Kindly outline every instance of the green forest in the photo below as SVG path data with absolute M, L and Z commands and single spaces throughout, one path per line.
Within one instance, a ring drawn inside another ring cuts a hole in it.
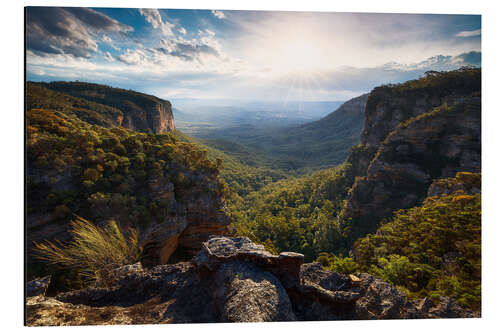
M 384 153 L 384 141 L 374 148 L 360 139 L 366 114 L 346 108 L 289 134 L 282 130 L 271 137 L 251 141 L 191 137 L 179 131 L 159 134 L 120 126 L 117 120 L 132 112 L 136 115 L 143 114 L 150 104 L 164 101 L 150 95 L 82 82 L 58 82 L 46 84 L 28 82 L 26 87 L 27 215 L 37 221 L 46 220 L 56 225 L 68 224 L 77 216 L 93 221 L 112 221 L 123 227 L 134 227 L 140 232 L 152 224 L 161 223 L 163 216 L 176 214 L 166 199 L 149 190 L 153 181 L 174 183 L 176 201 L 185 204 L 185 192 L 193 186 L 225 199 L 234 235 L 245 236 L 260 244 L 273 254 L 288 251 L 303 253 L 305 262 L 318 261 L 327 269 L 342 273 L 367 272 L 395 285 L 411 298 L 450 296 L 469 309 L 479 310 L 481 305 L 481 175 L 477 168 L 455 168 L 455 159 L 467 167 L 469 141 L 477 139 L 467 133 L 452 139 L 466 143 L 456 148 L 466 153 L 443 162 L 442 168 L 426 178 L 424 195 L 416 194 L 418 204 L 393 211 L 383 219 L 371 221 L 376 227 L 376 232 L 357 231 L 350 215 L 353 186 L 366 178 L 374 177 L 374 161 Z M 448 72 L 429 72 L 420 79 L 401 84 L 378 87 L 377 93 L 362 97 L 377 111 L 390 102 L 386 99 L 408 96 L 408 105 L 425 95 L 440 102 L 416 116 L 409 116 L 397 127 L 412 126 L 417 118 L 427 117 L 449 102 L 469 103 L 467 98 L 480 96 L 481 69 L 463 68 Z M 423 143 L 403 147 L 408 154 L 402 162 L 410 164 L 423 149 L 432 149 Z M 51 270 L 51 266 L 32 260 L 28 268 L 28 275 L 35 276 Z M 71 277 L 61 275 L 61 285 Z M 456 124 L 468 128 L 477 124 Z M 327 132 L 336 134 L 325 138 Z M 30 230 L 38 230 L 35 224 Z

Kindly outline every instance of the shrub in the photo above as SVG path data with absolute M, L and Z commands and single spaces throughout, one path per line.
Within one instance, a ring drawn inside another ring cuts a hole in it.
M 139 260 L 140 248 L 138 244 L 138 236 L 135 229 L 130 228 L 124 233 L 115 221 L 111 221 L 103 228 L 97 227 L 91 222 L 79 217 L 71 223 L 71 233 L 73 240 L 65 244 L 58 242 L 54 243 L 49 241 L 42 243 L 34 243 L 37 258 L 50 264 L 57 265 L 78 270 L 84 280 L 95 285 L 109 285 L 110 279 L 112 279 L 112 270 L 124 265 L 135 263 Z
M 354 273 L 359 270 L 358 264 L 354 260 L 352 257 L 332 254 L 323 252 L 319 254 L 316 260 L 317 262 L 321 263 L 324 268 L 333 271 L 343 274 L 349 274 Z
M 361 270 L 366 271 L 409 291 L 412 298 L 433 297 L 438 294 L 455 298 L 460 304 L 473 310 L 479 310 L 481 302 L 481 194 L 466 194 L 459 190 L 451 194 L 427 198 L 421 205 L 409 209 L 396 211 L 393 218 L 381 226 L 376 233 L 357 240 L 354 249 L 356 260 Z M 480 186 L 479 177 L 470 174 L 464 176 L 475 182 L 475 186 Z M 446 179 L 439 182 L 453 184 L 458 183 L 458 179 Z M 465 182 L 464 187 L 472 187 Z

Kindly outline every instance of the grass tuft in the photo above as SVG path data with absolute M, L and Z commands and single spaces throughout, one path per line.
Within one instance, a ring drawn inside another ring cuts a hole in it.
M 104 228 L 97 227 L 91 222 L 78 216 L 71 224 L 72 241 L 67 243 L 46 241 L 43 243 L 34 243 L 35 251 L 35 257 L 50 264 L 72 269 L 77 269 L 84 280 L 92 284 L 101 286 L 109 285 L 113 277 L 113 270 L 124 265 L 136 263 L 139 259 L 141 250 L 138 241 L 138 234 L 136 230 L 132 228 L 128 228 L 125 232 L 121 230 L 118 224 L 112 219 Z

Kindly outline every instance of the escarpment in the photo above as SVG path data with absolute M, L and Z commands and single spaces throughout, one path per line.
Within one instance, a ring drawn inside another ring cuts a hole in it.
M 349 226 L 354 236 L 374 232 L 382 219 L 389 216 L 395 210 L 413 207 L 421 202 L 426 196 L 429 187 L 434 179 L 450 177 L 461 171 L 481 172 L 481 120 L 480 69 L 465 69 L 442 73 L 430 73 L 426 77 L 400 85 L 379 87 L 373 90 L 368 99 L 365 115 L 365 127 L 361 139 L 361 145 L 354 150 L 350 158 L 358 176 L 347 199 L 346 205 L 342 212 L 344 226 Z
M 125 230 L 131 226 L 139 231 L 140 244 L 143 248 L 143 265 L 149 267 L 193 255 L 210 235 L 231 234 L 230 219 L 224 196 L 224 185 L 219 176 L 219 166 L 207 158 L 207 153 L 195 145 L 179 141 L 171 131 L 174 127 L 169 103 L 146 95 L 92 84 L 63 82 L 43 85 L 33 83 L 28 86 L 27 135 L 27 221 L 28 276 L 39 276 L 54 273 L 52 268 L 40 265 L 34 256 L 33 244 L 47 241 L 68 241 L 72 238 L 69 232 L 70 222 L 76 215 L 91 221 L 98 226 L 103 226 L 113 219 Z M 122 105 L 134 105 L 142 107 L 133 111 L 146 117 L 140 127 L 135 120 L 131 123 L 136 131 L 120 126 L 111 119 L 121 119 L 122 125 L 133 115 L 123 110 Z M 75 288 L 64 284 L 70 280 L 57 275 L 53 277 L 53 286 Z M 45 88 L 45 86 L 74 94 L 75 96 Z M 109 99 L 109 105 L 99 104 Z M 148 106 L 152 115 L 147 115 Z M 163 133 L 158 135 L 144 132 Z
M 442 105 L 451 106 L 472 94 L 481 91 L 481 70 L 473 68 L 465 68 L 449 72 L 428 72 L 424 77 L 397 85 L 387 85 L 374 88 L 369 94 L 366 104 L 364 126 L 360 140 L 365 156 L 359 160 L 358 164 L 363 176 L 375 154 L 387 136 L 398 127 L 400 123 L 428 112 Z
M 319 263 L 303 264 L 302 254 L 286 252 L 279 255 L 272 255 L 261 245 L 254 244 L 247 238 L 211 237 L 192 260 L 171 265 L 160 265 L 148 270 L 139 264 L 121 267 L 115 271 L 115 278 L 110 288 L 90 288 L 60 294 L 53 298 L 42 295 L 27 298 L 27 324 L 31 326 L 54 325 L 134 324 L 173 323 L 234 322 L 363 319 L 466 317 L 475 317 L 479 314 L 462 309 L 452 298 L 440 297 L 433 301 L 427 298 L 414 301 L 408 300 L 404 294 L 392 285 L 365 273 L 348 276 L 324 270 Z
M 160 134 L 175 131 L 171 102 L 153 96 L 129 90 L 114 88 L 107 86 L 82 82 L 62 82 L 36 83 L 30 82 L 27 89 L 31 89 L 30 85 L 43 87 L 52 91 L 62 93 L 92 103 L 101 105 L 108 108 L 112 108 L 119 111 L 119 113 L 107 115 L 113 124 L 133 130 L 142 132 Z

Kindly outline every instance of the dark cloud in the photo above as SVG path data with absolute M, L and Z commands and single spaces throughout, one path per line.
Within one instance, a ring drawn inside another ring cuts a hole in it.
M 132 31 L 132 27 L 123 24 L 101 13 L 89 8 L 42 7 L 27 7 L 26 24 L 27 49 L 37 53 L 54 54 L 68 54 L 77 57 L 83 57 L 87 58 L 97 51 L 98 47 L 96 40 L 96 35 L 101 32 L 116 33 L 121 33 Z
M 481 52 L 472 51 L 472 52 L 462 54 L 457 57 L 458 58 L 462 60 L 463 62 L 471 65 L 480 67 L 481 65 Z

